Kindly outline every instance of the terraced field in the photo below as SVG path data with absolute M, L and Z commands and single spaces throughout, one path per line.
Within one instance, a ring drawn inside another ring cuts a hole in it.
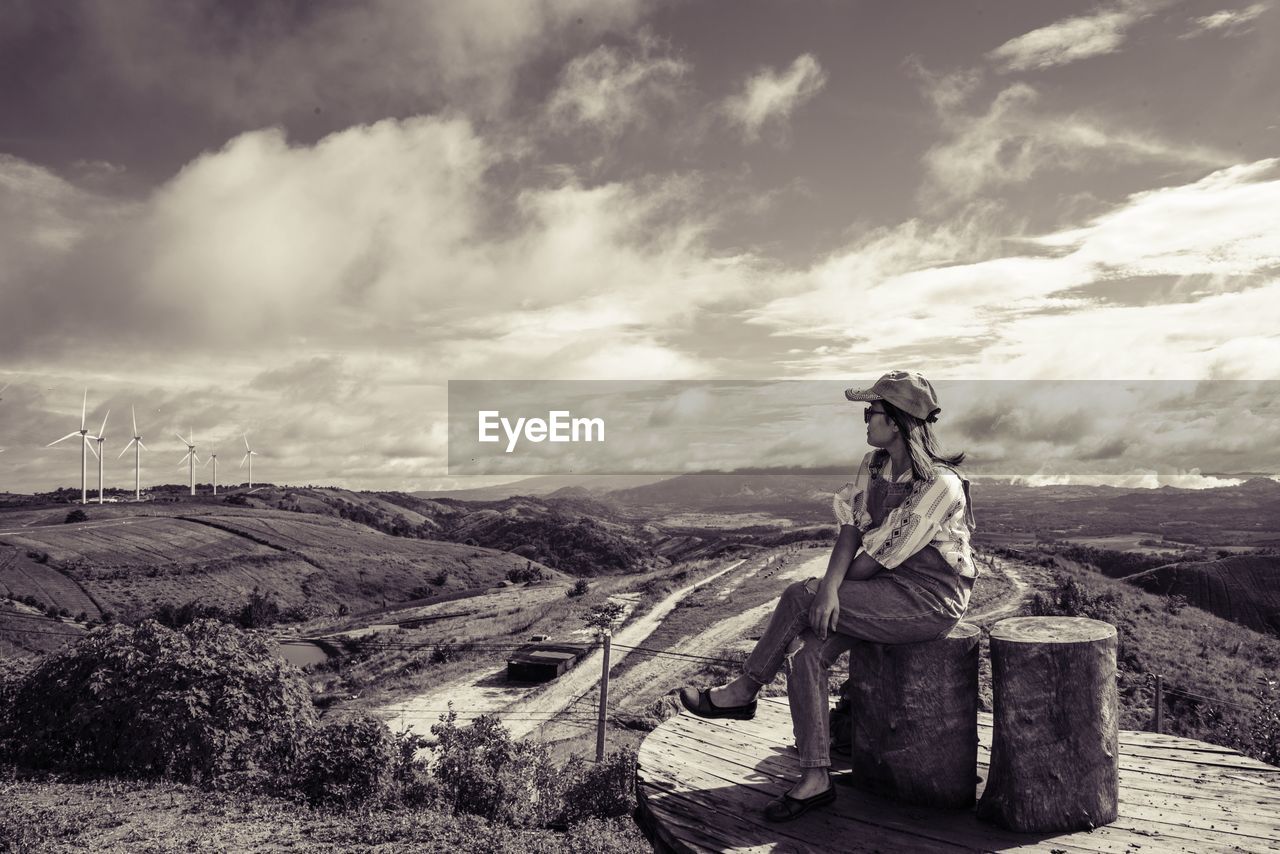
M 127 619 L 147 615 L 163 604 L 178 606 L 194 601 L 236 612 L 255 590 L 274 599 L 282 609 L 298 606 L 312 614 L 337 613 L 342 608 L 359 612 L 463 589 L 491 586 L 504 579 L 509 570 L 526 566 L 525 558 L 484 548 L 390 536 L 350 521 L 282 511 L 211 507 L 190 515 L 157 515 L 150 509 L 131 515 L 126 511 L 82 524 L 19 528 L 4 526 L 0 541 L 0 596 L 34 596 L 39 602 L 97 618 L 105 610 Z

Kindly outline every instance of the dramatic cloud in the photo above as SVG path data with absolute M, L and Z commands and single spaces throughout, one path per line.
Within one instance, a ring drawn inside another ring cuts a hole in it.
M 1081 115 L 1055 116 L 1039 110 L 1040 93 L 1026 84 L 1017 84 L 1000 91 L 985 114 L 971 115 L 948 109 L 940 111 L 945 137 L 924 156 L 929 178 L 925 188 L 926 204 L 943 199 L 968 198 L 1027 182 L 1041 172 L 1097 170 L 1102 166 L 1155 163 L 1199 168 L 1224 166 L 1234 162 L 1228 155 L 1193 146 L 1178 146 L 1158 139 L 1112 127 L 1099 120 Z M 949 106 L 957 102 L 953 96 L 947 94 L 941 102 Z M 935 101 L 947 91 L 933 86 L 929 91 L 940 92 Z
M 1239 9 L 1225 9 L 1212 14 L 1192 19 L 1193 29 L 1183 35 L 1182 38 L 1190 38 L 1204 33 L 1215 32 L 1228 36 L 1240 35 L 1250 30 L 1250 24 L 1268 10 L 1268 3 L 1258 3 Z
M 1047 235 L 1030 243 L 1040 254 L 998 255 L 983 237 L 983 220 L 976 219 L 969 230 L 931 229 L 914 222 L 874 235 L 788 281 L 792 292 L 748 312 L 750 321 L 789 335 L 823 340 L 812 352 L 795 354 L 793 367 L 814 373 L 833 370 L 884 354 L 883 342 L 892 341 L 899 356 L 970 376 L 1063 377 L 1271 377 L 1280 363 L 1280 338 L 1270 320 L 1280 265 L 1280 220 L 1260 212 L 1280 211 L 1280 176 L 1274 159 L 1215 172 L 1194 183 L 1137 194 L 1084 228 Z M 1075 291 L 1089 284 L 1112 281 L 1119 290 L 1126 278 L 1159 275 L 1212 277 L 1217 288 L 1183 293 L 1180 301 L 1160 306 L 1115 306 Z
M 1103 9 L 1091 14 L 1064 19 L 1009 40 L 989 53 L 988 57 L 1004 71 L 1013 72 L 1054 67 L 1117 51 L 1124 42 L 1130 28 L 1165 3 L 1131 0 L 1113 9 Z
M 523 66 L 553 46 L 587 42 L 604 32 L 623 30 L 635 24 L 641 5 L 633 0 L 545 0 L 533 4 L 486 0 L 460 4 L 443 0 L 364 0 L 352 3 L 271 4 L 228 4 L 215 0 L 173 3 L 162 0 L 133 0 L 107 5 L 85 0 L 53 7 L 39 0 L 28 0 L 17 27 L 32 34 L 76 20 L 77 50 L 66 54 L 99 81 L 105 79 L 134 94 L 186 102 L 229 119 L 261 124 L 321 109 L 343 113 L 356 121 L 433 109 L 443 104 L 464 104 L 475 113 L 492 113 L 505 107 Z
M 547 111 L 553 125 L 563 130 L 572 130 L 582 126 L 593 128 L 606 137 L 616 137 L 626 130 L 647 124 L 652 109 L 677 100 L 682 83 L 690 71 L 687 63 L 671 56 L 657 55 L 660 46 L 652 36 L 642 35 L 634 52 L 603 45 L 573 60 L 562 73 L 558 87 L 549 100 Z
M 724 110 L 731 123 L 739 127 L 748 141 L 756 140 L 767 125 L 786 122 L 794 110 L 815 96 L 825 84 L 827 77 L 814 56 L 804 53 L 796 59 L 786 71 L 780 72 L 766 68 L 749 78 L 742 92 L 727 99 L 724 104 Z

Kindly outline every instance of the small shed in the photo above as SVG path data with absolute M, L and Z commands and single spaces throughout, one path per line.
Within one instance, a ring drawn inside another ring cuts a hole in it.
M 576 664 L 578 660 L 590 650 L 588 645 L 547 642 L 528 644 L 519 648 L 507 659 L 507 678 L 512 681 L 533 682 L 546 682 L 554 679 Z

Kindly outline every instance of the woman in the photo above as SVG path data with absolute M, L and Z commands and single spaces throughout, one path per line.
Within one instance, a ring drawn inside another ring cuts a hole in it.
M 757 692 L 774 679 L 785 658 L 791 657 L 787 687 L 802 776 L 791 790 L 765 807 L 766 820 L 787 821 L 836 799 L 829 775 L 827 670 L 836 658 L 860 639 L 883 643 L 919 642 L 945 636 L 963 617 L 976 574 L 969 543 L 973 527 L 967 484 L 954 469 L 965 455 L 942 456 L 929 428 L 940 412 L 933 386 L 920 374 L 893 371 L 880 378 L 869 390 L 847 389 L 848 400 L 869 402 L 864 414 L 867 442 L 875 449 L 865 455 L 855 480 L 837 495 L 834 504 L 841 528 L 824 577 L 790 585 L 737 679 L 712 689 L 683 688 L 679 694 L 686 709 L 701 717 L 747 719 L 754 717 Z

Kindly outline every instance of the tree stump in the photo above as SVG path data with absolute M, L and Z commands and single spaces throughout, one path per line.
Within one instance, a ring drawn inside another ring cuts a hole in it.
M 949 808 L 968 808 L 974 803 L 976 786 L 979 629 L 961 622 L 944 639 L 910 644 L 857 643 L 850 651 L 850 692 L 852 724 L 852 786 L 910 803 Z
M 1029 617 L 1001 620 L 990 635 L 994 732 L 987 785 L 978 807 L 979 817 L 1018 832 L 1054 832 L 1090 829 L 1115 821 L 1118 809 L 1118 695 L 1116 679 L 1117 632 L 1114 626 L 1100 621 L 1069 617 Z

